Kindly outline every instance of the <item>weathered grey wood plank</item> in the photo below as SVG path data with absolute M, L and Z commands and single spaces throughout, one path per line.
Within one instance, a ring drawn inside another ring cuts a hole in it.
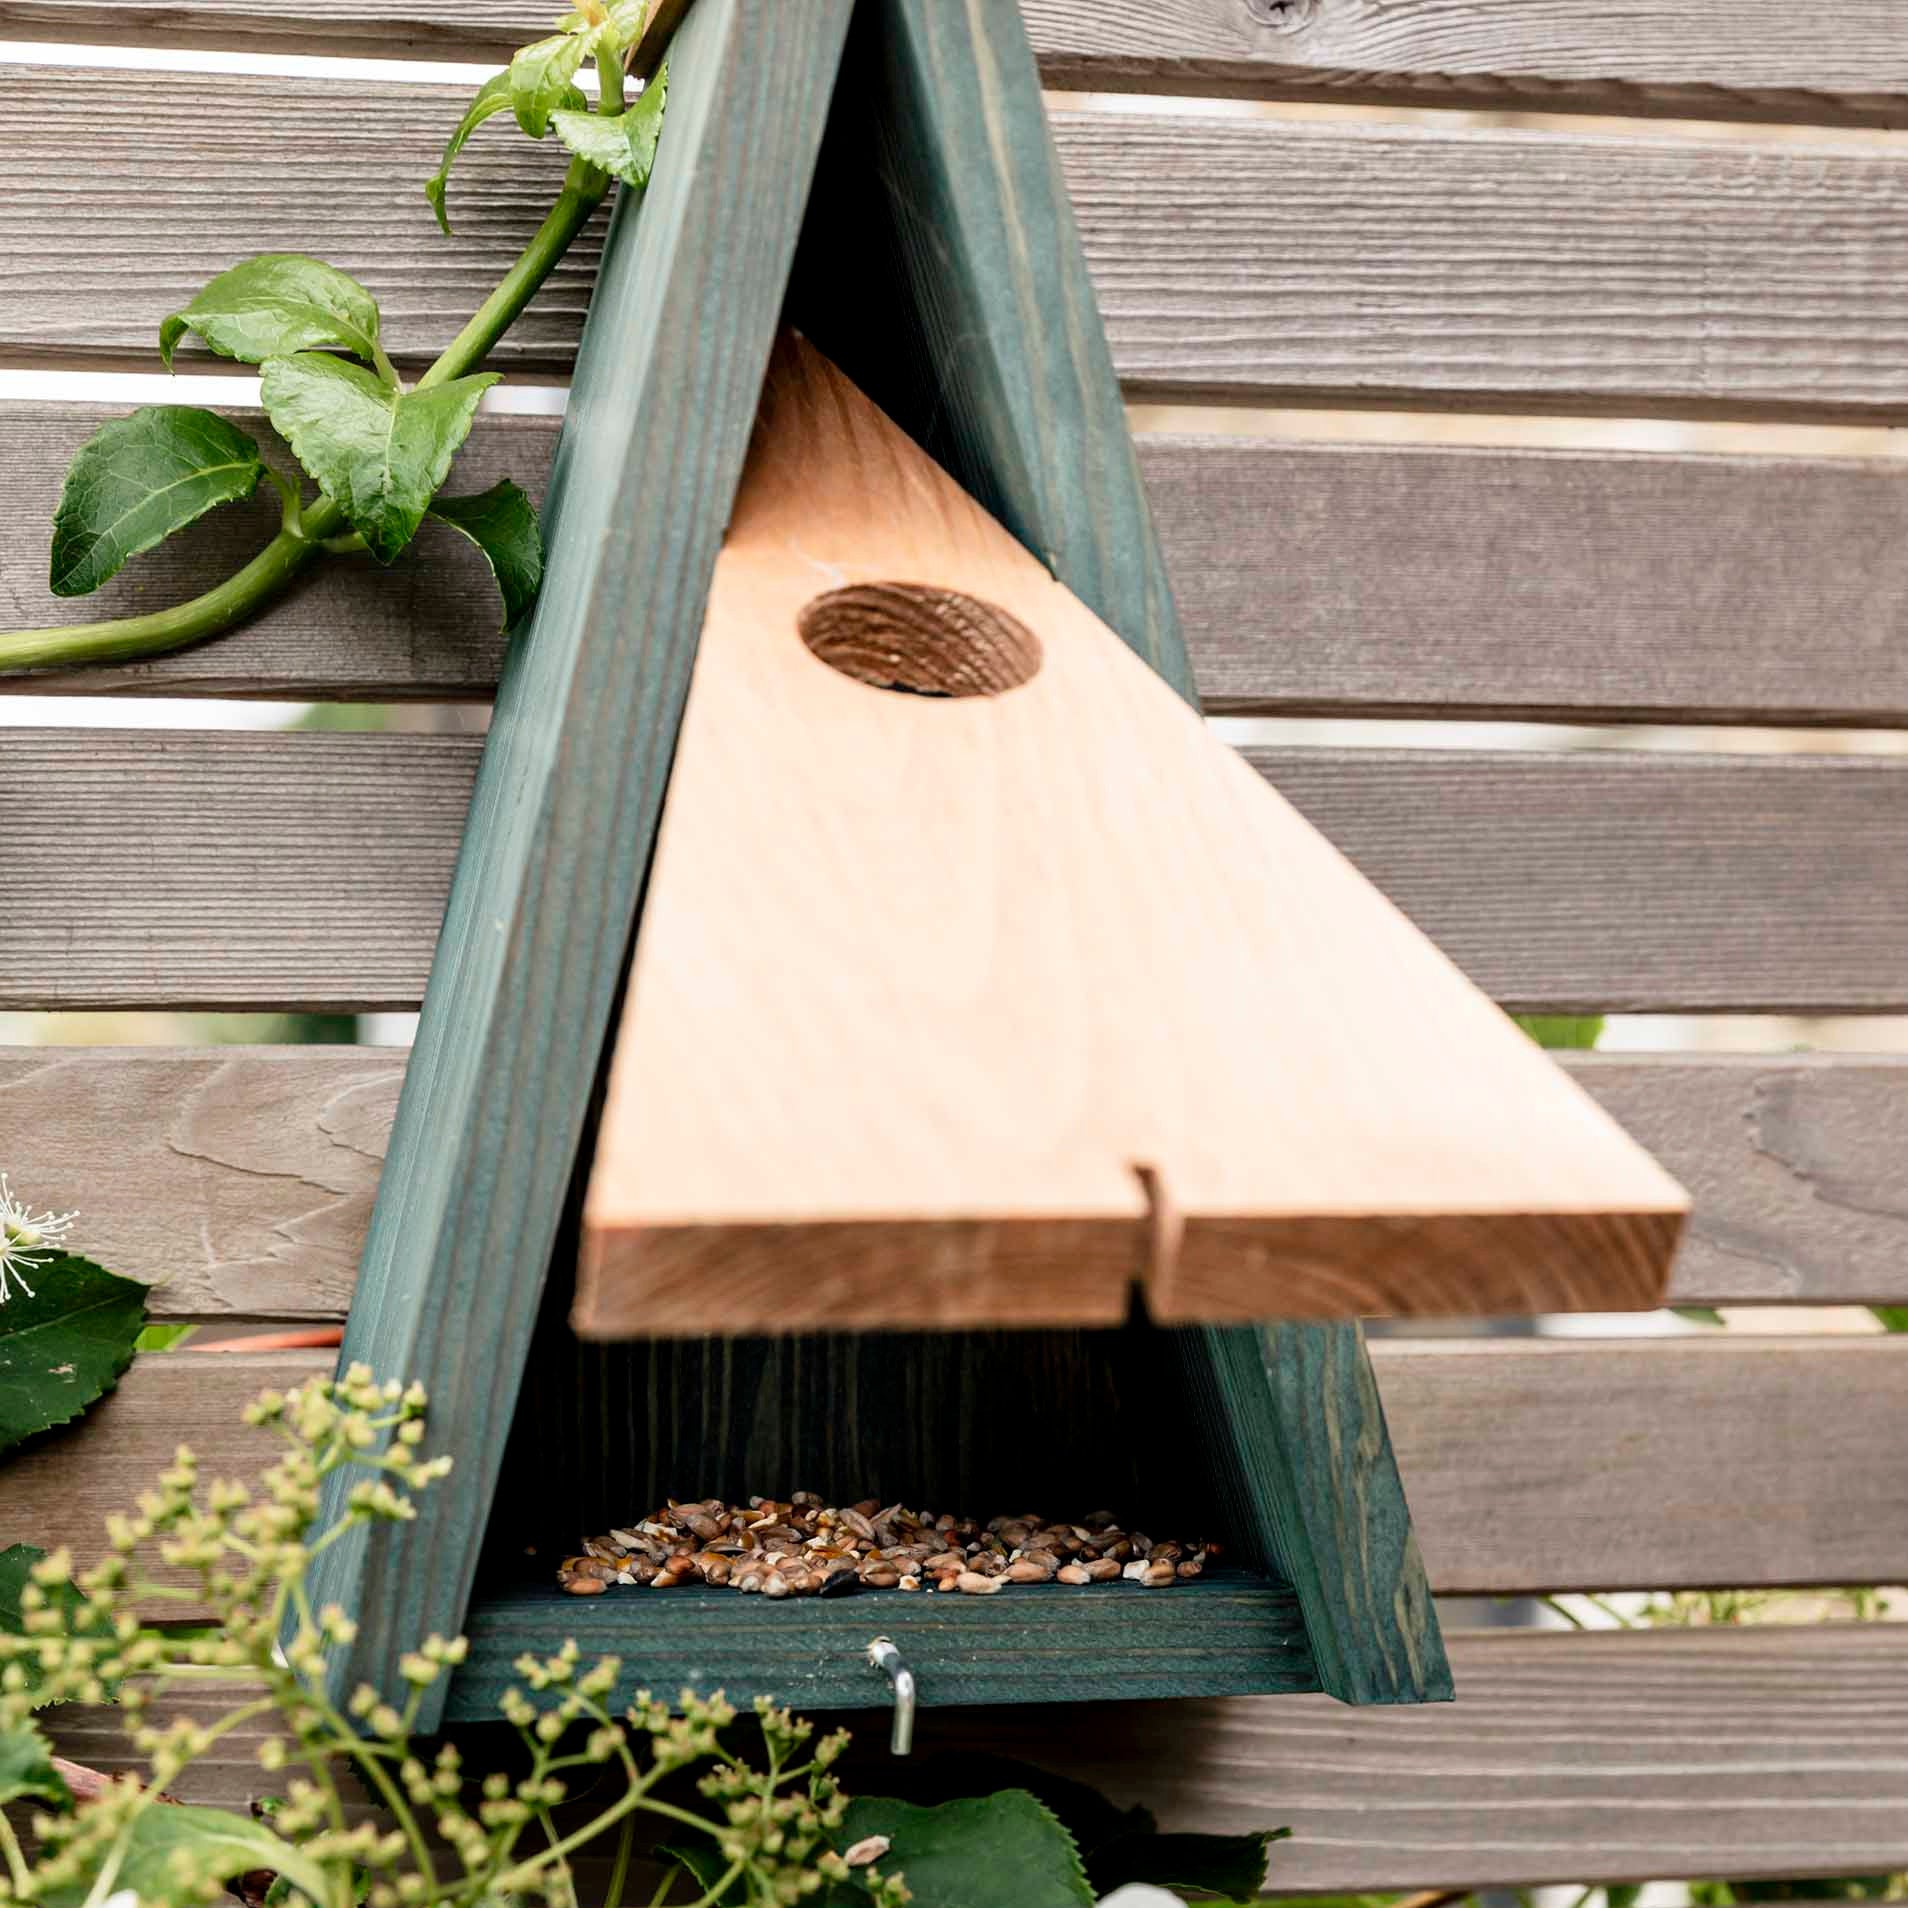
M 1658 754 L 1286 749 L 1247 756 L 1494 996 L 1517 1011 L 1899 1011 L 1908 1006 L 1908 766 L 1885 758 L 1682 757 Z M 0 1008 L 148 1006 L 346 1010 L 416 1005 L 427 972 L 480 745 L 470 738 L 25 730 L 0 732 L 0 798 L 14 891 L 58 900 L 0 921 Z
M 1370 0 L 1298 0 L 1253 12 L 1237 0 L 1023 0 L 1023 11 L 1048 84 L 1064 88 L 1355 100 L 1406 104 L 1903 125 L 1908 65 L 1891 0 L 1839 0 L 1802 14 L 1782 0 L 1709 0 L 1673 8 L 1631 0 L 1599 10 L 1592 31 L 1572 0 L 1430 0 L 1399 11 Z M 495 57 L 547 29 L 548 11 L 519 0 L 333 0 L 164 0 L 132 7 L 93 0 L 0 0 L 0 37 L 212 46 L 416 57 Z
M 1370 1350 L 1431 1586 L 1442 1594 L 1506 1594 L 1585 1589 L 1908 1582 L 1908 1488 L 1898 1456 L 1908 1435 L 1908 1342 L 1834 1335 L 1762 1339 L 1717 1334 L 1669 1339 L 1375 1341 Z M 208 1474 L 231 1474 L 264 1448 L 236 1417 L 255 1390 L 331 1366 L 331 1354 L 223 1355 L 183 1351 L 141 1360 L 98 1416 L 13 1460 L 1 1525 L 43 1542 L 96 1543 L 102 1514 L 129 1501 L 182 1437 L 199 1449 Z M 677 1494 L 700 1492 L 701 1480 L 678 1479 Z
M 260 251 L 313 253 L 363 279 L 382 304 L 385 342 L 400 363 L 426 362 L 448 343 L 535 231 L 558 190 L 568 155 L 558 144 L 480 132 L 461 158 L 449 201 L 456 237 L 441 236 L 421 191 L 473 88 L 314 79 L 162 74 L 0 65 L 0 111 L 36 130 L 15 155 L 0 224 L 0 352 L 23 363 L 48 358 L 128 362 L 157 371 L 157 324 L 219 270 Z M 489 362 L 495 368 L 567 368 L 575 355 L 607 225 L 601 215 L 584 232 Z M 181 369 L 218 363 L 195 345 L 179 353 Z M 298 152 L 296 168 L 262 163 L 267 154 Z
M 127 1275 L 158 1282 L 151 1309 L 165 1317 L 339 1321 L 349 1303 L 407 1059 L 401 1049 L 317 1048 L 0 1048 L 0 1147 L 15 1185 L 83 1215 L 86 1252 Z
M 1899 535 L 1908 467 L 1883 461 L 1295 444 L 1148 436 L 1140 451 L 1206 708 L 1218 712 L 1411 713 L 1604 721 L 1898 724 L 1908 710 L 1908 540 Z
M 1217 713 L 1397 712 L 1651 722 L 1768 722 L 1880 726 L 1908 720 L 1908 543 L 1899 535 L 1908 465 L 1884 461 L 1283 444 L 1173 435 L 1141 438 L 1139 453 L 1206 708 Z M 461 538 L 427 529 L 424 539 L 388 573 L 364 559 L 332 566 L 245 632 L 183 654 L 121 667 L 0 679 L 0 693 L 190 694 L 379 699 L 480 697 L 493 692 L 503 649 L 484 562 Z M 71 452 L 112 412 L 100 405 L 0 403 L 0 457 L 15 504 L 0 527 L 0 628 L 30 627 L 76 614 L 45 590 L 47 528 Z M 248 558 L 276 528 L 272 505 L 214 514 L 121 572 L 79 614 L 128 614 L 189 595 L 202 579 Z M 456 487 L 476 491 L 508 474 L 540 496 L 557 430 L 556 418 L 486 417 L 456 465 Z M 268 455 L 293 468 L 267 432 Z
M 0 808 L 13 878 L 42 905 L 9 911 L 0 926 L 0 1001 L 53 1009 L 140 1003 L 244 1011 L 273 1000 L 298 1011 L 405 1009 L 419 1004 L 469 804 L 479 744 L 471 737 L 235 734 L 13 730 L 0 735 Z
M 1731 1338 L 1726 1331 L 1660 1340 L 1512 1339 L 1373 1344 L 1375 1362 L 1427 1568 L 1439 1591 L 1487 1594 L 1548 1588 L 1630 1588 L 1898 1582 L 1908 1578 L 1908 1481 L 1892 1458 L 1908 1428 L 1908 1343 L 1886 1337 Z
M 45 1206 L 84 1209 L 88 1248 L 117 1269 L 162 1284 L 153 1306 L 164 1317 L 338 1321 L 348 1304 L 406 1056 L 395 1049 L 0 1049 L 0 1129 L 13 1178 Z M 1697 1203 L 1670 1293 L 1677 1304 L 1908 1302 L 1908 1203 L 1900 1189 L 1900 1163 L 1908 1154 L 1908 1060 L 1841 1055 L 1658 1057 L 1560 1055 L 1564 1065 L 1692 1190 Z
M 1902 1162 L 1908 1158 L 1908 1065 L 1896 1058 L 1847 1055 L 1720 1055 L 1689 1061 L 1580 1054 L 1565 1060 L 1580 1082 L 1689 1188 L 1696 1204 L 1673 1275 L 1671 1301 L 1679 1304 L 1848 1303 L 1908 1304 L 1908 1189 L 1903 1189 Z
M 1350 1711 L 1317 1697 L 1248 1698 L 1159 1709 L 1140 1704 L 1095 1710 L 1090 1730 L 1063 1711 L 926 1715 L 917 1750 L 988 1746 L 1095 1784 L 1122 1802 L 1143 1801 L 1174 1829 L 1240 1832 L 1289 1823 L 1294 1837 L 1272 1849 L 1268 1881 L 1275 1891 L 1403 1889 L 1675 1877 L 1762 1877 L 1893 1871 L 1908 1861 L 1908 1767 L 1900 1736 L 1908 1717 L 1908 1648 L 1895 1625 L 1607 1636 L 1454 1635 L 1455 1706 Z
M 1877 147 L 1595 138 L 1528 132 L 1339 127 L 1197 117 L 1064 113 L 1055 128 L 1118 370 L 1131 392 L 1165 397 L 1894 419 L 1908 414 L 1908 367 L 1896 345 L 1908 304 L 1908 157 Z M 532 228 L 553 187 L 560 155 L 490 130 L 474 141 L 452 198 L 461 236 L 439 239 L 421 197 L 389 183 L 426 177 L 463 95 L 454 89 L 214 76 L 185 93 L 172 77 L 15 67 L 0 72 L 0 110 L 37 130 L 0 210 L 0 352 L 26 359 L 76 353 L 152 363 L 155 322 L 215 269 L 259 248 L 312 250 L 363 276 L 385 301 L 393 349 L 412 358 L 440 347 Z M 574 347 L 596 248 L 585 241 L 499 355 L 498 363 L 561 367 Z M 295 145 L 328 180 L 323 196 L 255 164 L 260 145 Z
M 1907 998 L 1908 873 L 1897 865 L 1908 787 L 1884 758 L 1679 757 L 1667 754 L 1364 751 L 1246 750 L 1246 756 L 1497 999 L 1519 1010 L 1535 995 L 1582 1010 L 1651 1011 L 1674 1002 L 1689 1010 L 1814 1011 L 1806 1002 L 1832 999 L 1849 1011 L 1885 1010 Z
M 1290 1823 L 1295 1835 L 1270 1851 L 1269 1891 L 1406 1889 L 1695 1875 L 1746 1878 L 1896 1870 L 1908 1862 L 1908 1758 L 1900 1746 L 1908 1711 L 1908 1655 L 1897 1632 L 1879 1626 L 1594 1636 L 1455 1633 L 1450 1640 L 1461 1700 L 1456 1708 L 1351 1710 L 1314 1696 L 1096 1706 L 1090 1729 L 1069 1709 L 927 1710 L 919 1721 L 917 1761 L 944 1750 L 987 1749 L 1102 1785 L 1116 1801 L 1153 1807 L 1166 1829 L 1239 1832 Z M 255 1761 L 263 1722 L 237 1728 L 179 1784 L 182 1800 L 239 1809 L 267 1784 Z M 47 1719 L 60 1753 L 115 1771 L 128 1766 L 119 1711 L 67 1708 Z M 851 1793 L 890 1793 L 907 1777 L 866 1715 L 842 1718 L 857 1734 L 842 1773 Z M 193 1717 L 210 1722 L 236 1699 L 210 1691 L 190 1704 Z

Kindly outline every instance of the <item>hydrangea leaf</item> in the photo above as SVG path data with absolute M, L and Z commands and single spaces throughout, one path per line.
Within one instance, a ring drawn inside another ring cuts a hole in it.
M 144 1327 L 147 1288 L 75 1255 L 60 1255 L 34 1262 L 31 1278 L 33 1296 L 17 1289 L 0 1310 L 0 1453 L 44 1431 L 72 1420 L 113 1387 L 134 1357 L 136 1341 Z
M 480 495 L 457 498 L 436 497 L 428 515 L 462 534 L 483 553 L 497 582 L 504 601 L 504 630 L 507 635 L 521 626 L 533 606 L 542 581 L 543 544 L 535 508 L 525 491 L 506 479 Z
M 272 422 L 289 443 L 304 468 L 340 506 L 376 560 L 388 564 L 409 544 L 468 432 L 483 392 L 499 381 L 495 374 L 476 375 L 401 393 L 357 365 L 321 353 L 305 352 L 267 362 L 262 373 L 262 399 Z
M 267 254 L 249 260 L 216 277 L 191 303 L 165 319 L 160 330 L 160 355 L 169 370 L 177 343 L 190 330 L 220 355 L 255 364 L 303 350 L 337 348 L 369 362 L 376 361 L 380 332 L 380 309 L 371 294 L 346 272 L 303 255 Z
M 265 471 L 256 441 L 211 411 L 184 407 L 146 407 L 106 425 L 78 451 L 69 469 L 53 522 L 50 587 L 59 596 L 91 593 L 120 570 L 127 561 L 219 505 L 251 496 Z
M 148 1807 L 134 1818 L 115 1885 L 134 1894 L 144 1908 L 202 1908 L 209 1888 L 252 1872 L 273 1871 L 306 1890 L 314 1901 L 331 1897 L 326 1876 L 312 1861 L 261 1823 L 228 1811 L 200 1806 L 166 1804 Z M 89 1898 L 89 1879 L 43 1895 L 41 1908 L 77 1908 Z
M 654 162 L 666 105 L 667 70 L 665 65 L 626 111 L 616 116 L 572 111 L 556 111 L 552 121 L 561 140 L 572 152 L 631 187 L 642 189 L 647 185 Z
M 29 1725 L 0 1731 L 0 1805 L 32 1797 L 63 1812 L 70 1806 L 72 1798 L 66 1784 L 55 1769 L 47 1743 L 37 1730 Z
M 506 74 L 510 103 L 520 126 L 527 135 L 541 140 L 550 131 L 551 115 L 568 103 L 576 73 L 590 49 L 591 35 L 565 32 L 534 43 L 517 51 Z
M 987 1796 L 961 1799 L 928 1809 L 891 1798 L 859 1798 L 851 1804 L 843 1827 L 835 1832 L 837 1849 L 845 1850 L 869 1837 L 887 1837 L 890 1847 L 876 1865 L 882 1875 L 903 1875 L 916 1908 L 973 1908 L 974 1904 L 1002 1899 L 1002 1877 L 1011 1877 L 1014 1908 L 1092 1908 L 1095 1898 L 1073 1838 L 1052 1811 L 1025 1790 L 1011 1789 Z
M 478 91 L 446 145 L 439 169 L 426 183 L 425 193 L 443 233 L 450 237 L 452 229 L 447 215 L 446 200 L 449 175 L 457 159 L 474 131 L 491 117 L 512 105 L 511 77 L 507 70 L 491 76 Z
M 32 1568 L 46 1558 L 44 1550 L 27 1544 L 16 1544 L 0 1552 L 0 1635 L 25 1636 L 23 1593 L 32 1579 Z M 51 1605 L 62 1610 L 69 1632 L 77 1628 L 76 1617 L 85 1600 L 69 1582 L 46 1590 Z M 31 1706 L 39 1706 L 32 1701 L 44 1682 L 43 1674 L 32 1657 L 15 1659 L 25 1674 L 25 1691 Z

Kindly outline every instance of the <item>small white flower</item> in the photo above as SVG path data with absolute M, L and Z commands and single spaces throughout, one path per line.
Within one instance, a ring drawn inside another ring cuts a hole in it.
M 0 1306 L 10 1299 L 10 1283 L 16 1285 L 27 1298 L 36 1296 L 24 1277 L 23 1269 L 53 1255 L 67 1234 L 77 1214 L 31 1213 L 11 1195 L 5 1174 L 0 1174 Z

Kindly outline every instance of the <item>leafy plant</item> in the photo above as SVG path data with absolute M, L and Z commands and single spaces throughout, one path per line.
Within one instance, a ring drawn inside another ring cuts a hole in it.
M 54 520 L 50 582 L 55 595 L 78 596 L 96 590 L 141 553 L 221 505 L 245 500 L 269 482 L 281 497 L 280 532 L 241 570 L 189 602 L 140 616 L 0 635 L 0 672 L 157 656 L 243 625 L 325 557 L 366 552 L 386 566 L 408 548 L 428 518 L 458 533 L 482 551 L 499 585 L 507 632 L 526 621 L 541 585 L 544 548 L 531 499 L 508 480 L 477 496 L 439 496 L 484 394 L 499 378 L 478 368 L 528 304 L 616 181 L 637 192 L 646 188 L 665 118 L 666 68 L 628 100 L 625 70 L 642 49 L 652 0 L 582 0 L 551 36 L 525 48 L 476 94 L 424 192 L 447 234 L 449 177 L 474 130 L 506 109 L 530 138 L 555 137 L 573 156 L 554 204 L 531 243 L 445 352 L 409 387 L 391 362 L 374 294 L 338 267 L 300 254 L 264 254 L 227 269 L 159 324 L 159 353 L 169 369 L 180 341 L 193 335 L 218 355 L 260 367 L 262 405 L 318 494 L 271 466 L 253 437 L 211 411 L 183 406 L 150 406 L 107 425 L 75 455 Z M 576 78 L 587 64 L 599 79 L 594 110 Z

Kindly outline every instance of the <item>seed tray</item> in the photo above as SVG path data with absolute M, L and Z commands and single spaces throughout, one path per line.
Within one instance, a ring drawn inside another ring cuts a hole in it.
M 645 1687 L 671 1697 L 685 1685 L 744 1704 L 763 1694 L 800 1709 L 880 1708 L 891 1703 L 890 1685 L 868 1665 L 867 1646 L 876 1636 L 890 1636 L 915 1674 L 923 1706 L 1310 1692 L 1320 1687 L 1293 1590 L 1245 1569 L 1227 1569 L 1162 1590 L 1129 1583 L 1021 1586 L 993 1597 L 872 1590 L 837 1599 L 768 1600 L 700 1586 L 614 1592 L 586 1601 L 539 1583 L 477 1599 L 465 1629 L 471 1649 L 450 1690 L 448 1716 L 453 1721 L 491 1720 L 521 1652 L 551 1654 L 573 1635 L 586 1660 L 613 1654 L 624 1661 L 618 1701 Z

